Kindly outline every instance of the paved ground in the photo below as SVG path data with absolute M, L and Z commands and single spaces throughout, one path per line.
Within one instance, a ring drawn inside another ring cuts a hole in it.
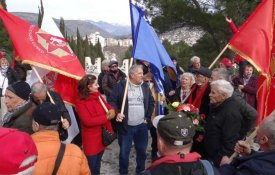
M 119 175 L 118 168 L 119 170 L 119 146 L 117 140 L 117 138 L 113 143 L 106 148 L 102 159 L 101 166 L 101 174 L 104 175 Z M 132 145 L 131 154 L 130 152 L 129 171 L 129 175 L 134 175 L 135 173 L 136 162 L 135 159 L 135 150 L 133 146 Z M 147 154 L 146 167 L 148 167 L 151 163 L 151 142 L 150 133 L 149 136 L 149 140 L 147 150 Z

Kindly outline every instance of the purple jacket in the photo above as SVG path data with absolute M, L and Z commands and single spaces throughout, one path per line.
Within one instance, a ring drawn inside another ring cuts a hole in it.
M 257 94 L 257 85 L 258 79 L 254 76 L 252 75 L 247 84 L 246 84 L 242 90 L 243 96 L 246 102 L 256 109 L 257 109 L 256 92 Z M 233 86 L 236 88 L 238 88 L 238 85 L 244 85 L 244 81 L 242 76 L 238 76 L 232 80 Z

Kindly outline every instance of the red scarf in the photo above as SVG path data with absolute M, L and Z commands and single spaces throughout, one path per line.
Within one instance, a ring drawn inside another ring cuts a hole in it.
M 205 91 L 207 88 L 209 84 L 210 83 L 207 83 L 204 85 L 199 89 L 198 90 L 197 94 L 193 103 L 193 105 L 199 109 L 200 109 L 202 98 L 205 92 Z
M 193 162 L 198 161 L 201 157 L 198 153 L 194 152 L 192 153 L 184 154 L 184 156 L 185 157 L 181 158 L 180 154 L 171 155 L 167 156 L 165 156 L 153 162 L 147 169 L 148 170 L 153 168 L 162 163 L 170 163 L 187 162 Z

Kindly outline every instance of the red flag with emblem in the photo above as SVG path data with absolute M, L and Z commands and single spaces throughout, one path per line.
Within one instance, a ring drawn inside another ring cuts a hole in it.
M 235 33 L 229 43 L 229 48 L 236 52 L 251 63 L 260 73 L 258 84 L 257 103 L 258 101 L 258 115 L 259 115 L 257 123 L 259 123 L 265 116 L 269 115 L 272 110 L 275 109 L 275 103 L 271 103 L 271 99 L 274 99 L 275 95 L 274 86 L 274 82 L 273 78 L 275 70 L 274 53 L 274 8 L 274 0 L 263 0 L 250 16 L 246 22 L 240 27 L 239 32 Z
M 38 27 L 27 22 L 18 17 L 11 14 L 0 8 L 0 16 L 13 44 L 14 51 L 15 53 L 15 57 L 19 59 L 24 63 L 30 64 L 35 66 L 59 73 L 58 79 L 63 82 L 68 84 L 70 82 L 76 85 L 76 80 L 78 80 L 84 76 L 85 72 L 77 57 L 75 55 L 64 38 L 52 35 L 51 35 L 40 29 Z M 74 103 L 75 92 L 74 94 L 68 89 L 57 87 L 60 89 L 64 89 L 65 91 L 61 91 L 57 90 L 65 101 L 72 103 Z M 62 94 L 66 92 L 67 96 Z M 70 81 L 69 78 L 73 78 Z M 68 93 L 72 93 L 71 95 Z

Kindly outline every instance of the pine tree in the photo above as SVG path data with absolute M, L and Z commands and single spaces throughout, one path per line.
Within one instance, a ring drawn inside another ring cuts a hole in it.
M 38 15 L 38 27 L 41 28 L 43 18 L 44 14 L 44 9 L 42 0 L 40 0 L 40 7 L 38 7 L 39 12 Z
M 13 49 L 12 44 L 10 40 L 7 32 L 1 20 L 0 21 L 0 51 L 5 51 L 6 53 L 6 57 L 10 63 L 13 53 Z M 2 9 L 7 10 L 7 6 L 5 0 L 0 0 L 0 6 L 1 6 L 0 8 L 4 8 Z
M 77 29 L 77 53 L 76 53 L 80 62 L 84 68 L 85 65 L 85 59 L 84 54 L 83 41 L 80 34 L 78 27 Z
M 84 54 L 85 58 L 87 55 L 87 57 L 90 56 L 91 49 L 89 40 L 88 39 L 87 35 L 86 36 L 84 42 L 83 40 Z
M 98 40 L 95 46 L 96 50 L 97 56 L 98 57 L 102 58 L 103 61 L 104 57 L 102 50 L 102 47 L 100 42 L 99 39 Z
M 61 17 L 60 20 L 60 24 L 59 28 L 61 32 L 65 39 L 66 38 L 68 37 L 66 36 L 67 34 L 65 30 L 65 22 L 63 17 Z
M 3 9 L 7 11 L 7 6 L 5 0 L 0 0 L 0 5 L 1 5 Z

